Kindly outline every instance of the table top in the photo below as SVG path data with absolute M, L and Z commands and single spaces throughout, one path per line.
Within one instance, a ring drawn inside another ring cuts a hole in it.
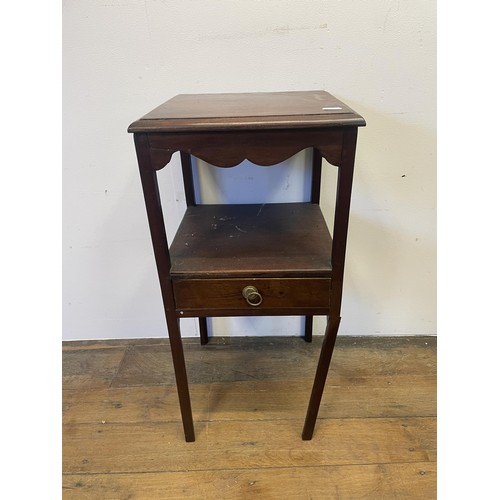
M 280 128 L 304 128 L 334 126 L 365 126 L 365 121 L 361 116 L 328 92 L 320 90 L 306 91 L 203 94 L 180 94 L 167 101 L 130 125 L 128 132 L 179 132 L 193 130 L 269 129 Z

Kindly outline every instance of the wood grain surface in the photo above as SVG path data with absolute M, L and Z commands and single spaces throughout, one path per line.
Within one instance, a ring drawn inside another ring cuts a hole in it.
M 63 351 L 63 498 L 73 499 L 240 498 L 293 498 L 376 499 L 393 498 L 430 499 L 436 497 L 436 345 L 435 337 L 393 337 L 389 338 L 339 337 L 325 391 L 313 441 L 302 441 L 300 435 L 304 411 L 308 401 L 311 381 L 321 344 L 321 337 L 314 336 L 311 344 L 298 337 L 214 338 L 207 346 L 200 346 L 196 339 L 185 339 L 184 343 L 197 440 L 193 444 L 184 442 L 169 346 L 165 339 L 64 343 Z
M 216 205 L 203 205 L 188 207 L 170 248 L 172 266 L 170 273 L 173 278 L 211 278 L 244 276 L 260 277 L 331 277 L 332 268 L 331 263 L 332 240 L 319 205 L 307 203 L 277 203 L 272 204 Z
M 197 130 L 235 128 L 255 128 L 286 127 L 284 128 L 342 125 L 365 126 L 364 119 L 338 99 L 325 91 L 314 90 L 307 91 L 201 94 L 180 94 L 171 98 L 129 126 L 129 132 L 136 132 Z

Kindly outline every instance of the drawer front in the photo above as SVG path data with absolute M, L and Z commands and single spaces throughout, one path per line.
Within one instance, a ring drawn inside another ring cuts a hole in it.
M 174 280 L 173 285 L 177 312 L 180 317 L 208 316 L 255 315 L 276 314 L 289 315 L 314 314 L 328 314 L 330 301 L 330 286 L 331 280 L 327 278 L 257 278 L 241 279 L 180 279 Z M 244 295 L 244 289 L 246 293 L 246 299 Z

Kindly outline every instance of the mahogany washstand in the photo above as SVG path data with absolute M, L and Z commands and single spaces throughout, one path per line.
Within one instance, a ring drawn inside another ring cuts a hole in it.
M 133 133 L 166 318 L 186 442 L 195 440 L 189 390 L 179 323 L 180 318 L 199 317 L 201 344 L 208 343 L 206 317 L 243 316 L 305 315 L 305 341 L 312 341 L 312 316 L 326 315 L 328 320 L 301 438 L 308 441 L 312 436 L 340 322 L 344 267 L 354 163 L 358 127 L 365 125 L 364 118 L 326 91 L 294 91 L 285 92 L 225 94 L 177 95 L 130 125 L 128 131 Z M 217 167 L 234 167 L 246 159 L 258 165 L 269 166 L 282 162 L 305 148 L 312 148 L 311 202 L 227 205 L 206 205 L 196 204 L 191 157 L 195 157 Z M 167 239 L 156 172 L 167 165 L 175 152 L 180 152 L 187 208 L 170 248 Z M 319 205 L 322 159 L 337 167 L 337 189 L 332 240 Z

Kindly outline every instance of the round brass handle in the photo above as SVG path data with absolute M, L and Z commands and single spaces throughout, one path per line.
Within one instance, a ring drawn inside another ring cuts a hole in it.
M 258 306 L 262 303 L 263 299 L 262 295 L 259 292 L 255 286 L 247 286 L 243 288 L 242 293 L 243 297 L 244 297 L 249 305 L 254 306 Z

